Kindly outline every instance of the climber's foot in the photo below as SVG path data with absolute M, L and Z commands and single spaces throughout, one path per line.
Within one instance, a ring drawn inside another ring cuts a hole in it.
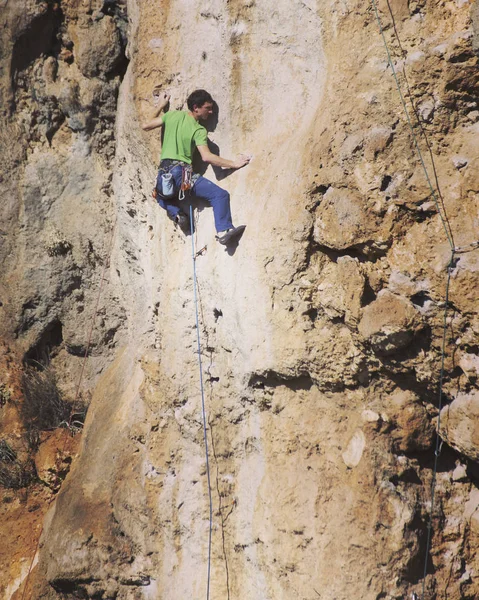
M 223 245 L 227 245 L 238 239 L 243 233 L 246 227 L 245 225 L 240 225 L 242 226 L 235 227 L 223 232 L 218 232 L 216 238 L 219 243 Z
M 189 218 L 185 213 L 181 212 L 179 212 L 176 216 L 172 218 L 173 222 L 184 232 L 182 233 L 189 234 L 190 232 L 190 222 Z

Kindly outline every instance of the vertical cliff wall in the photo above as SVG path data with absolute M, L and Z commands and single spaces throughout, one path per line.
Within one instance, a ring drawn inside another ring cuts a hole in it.
M 208 247 L 196 261 L 213 509 L 210 598 L 402 598 L 422 591 L 430 506 L 447 278 L 450 273 L 443 388 L 443 438 L 450 442 L 441 449 L 425 588 L 429 598 L 474 598 L 477 594 L 477 420 L 477 348 L 478 208 L 477 4 L 380 1 L 378 13 L 417 141 L 416 147 L 396 85 L 372 4 L 343 1 L 285 3 L 255 0 L 150 2 L 130 0 L 127 5 L 100 2 L 32 3 L 30 22 L 8 7 L 11 53 L 28 46 L 26 57 L 14 59 L 4 93 L 11 105 L 8 127 L 22 127 L 21 98 L 40 115 L 53 97 L 60 117 L 27 121 L 15 168 L 17 187 L 4 207 L 9 223 L 5 254 L 4 337 L 20 358 L 58 342 L 52 361 L 67 392 L 78 371 L 104 261 L 108 261 L 107 285 L 87 367 L 86 390 L 93 392 L 79 454 L 49 513 L 28 593 L 33 598 L 181 598 L 207 595 L 209 504 L 201 412 L 190 238 L 177 231 L 150 196 L 160 149 L 159 135 L 141 131 L 140 122 L 152 112 L 152 87 L 159 85 L 171 93 L 172 108 L 181 108 L 188 93 L 199 86 L 208 89 L 219 103 L 219 120 L 211 139 L 226 157 L 243 150 L 254 155 L 250 166 L 231 174 L 207 172 L 231 192 L 234 221 L 248 226 L 237 248 L 229 252 L 215 242 L 211 208 L 196 209 L 196 248 Z M 36 27 L 56 42 L 33 50 Z M 430 187 L 417 152 L 419 146 L 430 181 Z

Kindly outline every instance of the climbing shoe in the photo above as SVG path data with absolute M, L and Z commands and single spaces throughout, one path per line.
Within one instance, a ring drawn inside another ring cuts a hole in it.
M 175 222 L 184 233 L 186 234 L 190 233 L 190 221 L 188 216 L 185 213 L 179 212 L 175 218 Z
M 215 236 L 218 242 L 223 245 L 227 245 L 238 239 L 243 233 L 246 227 L 245 225 L 240 225 L 242 226 L 235 227 Z

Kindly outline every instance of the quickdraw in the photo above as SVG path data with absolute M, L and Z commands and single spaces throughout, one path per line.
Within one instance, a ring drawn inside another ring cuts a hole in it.
M 179 194 L 179 199 L 180 201 L 184 200 L 185 196 L 185 192 L 190 191 L 194 184 L 193 179 L 193 170 L 191 165 L 184 165 L 182 169 L 182 180 L 180 189 Z

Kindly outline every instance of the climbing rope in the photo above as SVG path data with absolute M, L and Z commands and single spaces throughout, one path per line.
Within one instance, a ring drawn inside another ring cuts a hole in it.
M 195 232 L 191 232 L 192 253 L 193 279 L 196 327 L 197 337 L 197 349 L 199 372 L 201 395 L 201 402 L 204 440 L 205 446 L 206 467 L 209 503 L 209 526 L 208 549 L 207 574 L 207 583 L 206 598 L 209 600 L 210 594 L 211 562 L 212 535 L 213 515 L 213 502 L 212 498 L 208 447 L 207 430 L 207 426 L 204 391 L 200 333 L 199 322 L 199 311 L 198 306 L 197 283 L 196 262 L 197 254 L 195 250 Z M 191 228 L 194 225 L 192 204 L 190 207 L 190 218 Z
M 451 260 L 447 269 L 448 273 L 446 283 L 445 302 L 441 350 L 441 361 L 439 383 L 437 428 L 433 470 L 431 484 L 431 506 L 427 529 L 422 588 L 422 600 L 425 600 L 425 590 L 427 574 L 428 559 L 432 538 L 433 511 L 434 509 L 436 485 L 438 465 L 439 458 L 441 453 L 442 441 L 439 434 L 441 426 L 441 415 L 443 392 L 443 386 L 445 367 L 445 359 L 447 339 L 447 321 L 451 275 L 454 268 L 454 259 L 455 253 L 453 249 L 451 256 Z
M 455 253 L 469 252 L 479 247 L 479 240 L 468 245 L 459 248 L 455 247 L 452 231 L 449 224 L 444 205 L 441 210 L 438 198 L 437 191 L 433 186 L 411 120 L 396 72 L 377 7 L 376 0 L 371 0 L 390 66 L 416 149 L 429 187 L 444 229 L 451 251 L 450 259 L 447 268 L 447 274 L 444 307 L 441 350 L 441 358 L 438 395 L 438 410 L 437 429 L 433 468 L 430 493 L 431 497 L 430 513 L 428 521 L 423 575 L 422 588 L 422 600 L 425 600 L 428 559 L 431 546 L 436 487 L 438 464 L 442 446 L 442 440 L 439 435 L 441 424 L 441 415 L 443 396 L 443 388 L 445 369 L 445 360 L 447 340 L 447 324 L 450 286 L 452 273 L 455 265 Z M 393 22 L 394 31 L 399 44 L 402 49 L 391 8 L 388 0 L 386 0 Z M 430 151 L 432 164 L 434 170 L 434 160 L 426 137 L 426 143 Z M 424 137 L 426 132 L 421 127 Z
M 401 55 L 403 59 L 401 68 L 408 97 L 414 114 L 416 118 L 416 123 L 419 128 L 427 148 L 432 168 L 432 172 L 441 204 L 445 215 L 448 228 L 451 238 L 453 238 L 452 231 L 446 215 L 446 211 L 443 198 L 440 191 L 438 177 L 431 145 L 417 107 L 414 101 L 413 96 L 406 71 L 406 63 L 407 53 L 402 45 L 396 25 L 396 23 L 391 5 L 390 0 L 386 0 L 395 36 L 399 49 Z
M 117 217 L 111 230 L 111 234 L 108 246 L 107 258 L 104 262 L 101 274 L 100 283 L 88 335 L 87 343 L 83 357 L 81 370 L 68 422 L 62 450 L 57 456 L 55 462 L 55 484 L 58 484 L 58 471 L 60 458 L 65 452 L 67 441 L 67 434 L 71 431 L 73 416 L 76 414 L 75 407 L 79 397 L 87 359 L 91 346 L 93 333 L 99 310 L 99 305 L 105 279 L 106 270 L 110 265 L 113 244 L 117 223 Z M 35 558 L 39 548 L 40 539 L 43 533 L 44 528 L 43 522 L 37 539 L 27 575 L 25 579 L 21 600 L 24 600 Z M 53 492 L 47 503 L 47 511 L 57 495 Z
M 441 209 L 437 195 L 437 191 L 432 184 L 414 129 L 404 97 L 394 64 L 391 55 L 377 7 L 376 0 L 371 0 L 380 31 L 388 58 L 388 62 L 391 69 L 402 105 L 404 110 L 408 125 L 410 129 L 414 144 L 427 181 L 428 186 L 435 204 L 452 251 L 454 251 L 454 243 L 452 233 L 448 225 L 446 216 Z

